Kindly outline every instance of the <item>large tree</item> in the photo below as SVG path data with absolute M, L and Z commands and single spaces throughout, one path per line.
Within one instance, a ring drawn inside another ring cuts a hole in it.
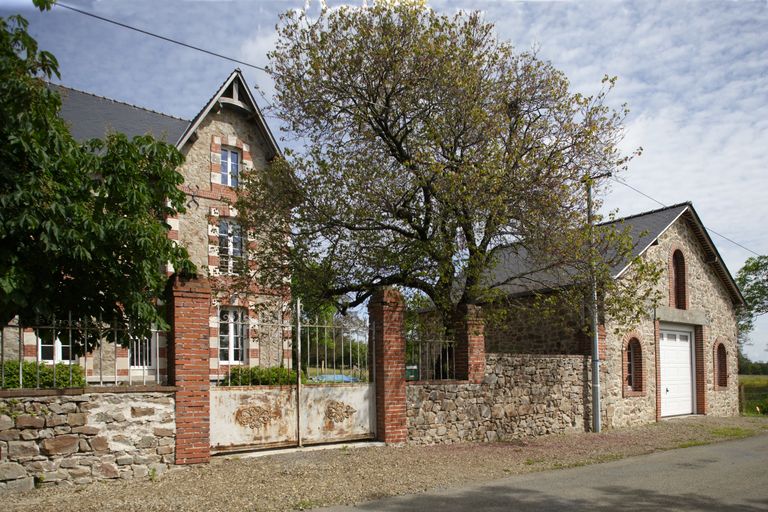
M 51 53 L 39 50 L 36 41 L 27 33 L 27 22 L 21 16 L 14 16 L 0 21 L 0 223 L 0 326 L 18 315 L 25 321 L 63 319 L 71 313 L 76 318 L 99 318 L 129 322 L 138 330 L 147 329 L 153 323 L 165 324 L 156 304 L 167 282 L 166 263 L 170 263 L 179 271 L 194 270 L 185 249 L 168 240 L 165 217 L 183 211 L 184 195 L 177 187 L 183 179 L 176 170 L 184 158 L 173 146 L 143 135 L 130 141 L 120 133 L 82 144 L 74 140 L 59 114 L 61 99 L 45 82 L 53 76 L 59 76 L 57 62 Z
M 747 341 L 749 333 L 754 329 L 754 318 L 768 313 L 768 256 L 763 255 L 748 258 L 743 267 L 737 272 L 736 281 L 747 303 L 747 308 L 741 311 L 739 318 L 739 338 L 742 343 Z
M 277 102 L 274 112 L 305 147 L 266 169 L 247 174 L 239 206 L 247 226 L 257 234 L 258 278 L 279 283 L 289 271 L 303 294 L 336 299 L 341 307 L 359 305 L 379 286 L 396 285 L 428 297 L 446 320 L 463 304 L 486 303 L 515 290 L 589 283 L 588 273 L 595 272 L 604 291 L 617 286 L 610 278 L 610 266 L 630 252 L 622 232 L 595 234 L 586 224 L 586 185 L 599 192 L 608 173 L 623 170 L 629 158 L 618 150 L 626 108 L 614 111 L 604 103 L 614 80 L 606 78 L 602 91 L 590 96 L 571 92 L 566 76 L 532 52 L 516 53 L 477 12 L 444 16 L 416 2 L 376 2 L 372 7 L 324 9 L 316 19 L 299 10 L 282 14 L 276 47 L 269 55 Z M 635 316 L 647 307 L 643 300 L 624 301 L 621 306 Z M 589 240 L 611 243 L 612 261 L 607 261 Z M 650 291 L 633 283 L 634 298 L 649 298 Z

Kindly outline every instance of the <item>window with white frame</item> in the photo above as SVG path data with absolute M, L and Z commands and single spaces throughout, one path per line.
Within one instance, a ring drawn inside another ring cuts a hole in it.
M 222 148 L 221 151 L 220 165 L 221 173 L 221 184 L 226 186 L 237 187 L 238 183 L 240 163 L 240 155 L 238 151 L 233 149 L 228 149 Z
M 219 359 L 220 363 L 238 364 L 244 361 L 245 342 L 248 330 L 248 317 L 247 310 L 243 308 L 233 307 L 221 307 L 219 313 Z
M 234 273 L 237 267 L 238 263 L 242 262 L 244 254 L 244 242 L 240 225 L 237 222 L 230 219 L 222 219 L 219 223 L 219 271 L 224 274 L 230 274 Z
M 40 356 L 40 361 L 48 363 L 56 363 L 64 361 L 73 361 L 76 359 L 73 355 L 74 352 L 68 343 L 62 343 L 59 338 L 51 339 L 46 339 L 42 337 L 38 339 L 38 348 Z

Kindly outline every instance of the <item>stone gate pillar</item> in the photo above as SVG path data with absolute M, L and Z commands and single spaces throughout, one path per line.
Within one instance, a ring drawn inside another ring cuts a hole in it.
M 402 296 L 396 289 L 378 289 L 371 298 L 368 305 L 369 320 L 372 324 L 373 336 L 373 360 L 376 395 L 376 413 L 377 439 L 388 444 L 404 443 L 407 439 L 405 358 L 404 315 L 405 306 Z
M 169 371 L 169 383 L 176 386 L 176 464 L 193 464 L 210 462 L 210 437 L 209 326 L 209 314 L 211 295 L 211 290 L 207 281 L 199 278 L 181 278 L 175 275 L 171 283 L 170 304 L 171 336 L 168 355 Z

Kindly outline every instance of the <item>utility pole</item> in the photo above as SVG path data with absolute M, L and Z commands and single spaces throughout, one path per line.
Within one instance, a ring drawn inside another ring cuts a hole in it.
M 592 342 L 592 422 L 593 432 L 597 433 L 601 432 L 601 409 L 600 386 L 600 367 L 599 350 L 597 285 L 595 269 L 595 251 L 592 185 L 593 180 L 610 176 L 611 172 L 607 172 L 593 176 L 585 176 L 587 191 L 587 210 L 589 257 L 590 303 Z

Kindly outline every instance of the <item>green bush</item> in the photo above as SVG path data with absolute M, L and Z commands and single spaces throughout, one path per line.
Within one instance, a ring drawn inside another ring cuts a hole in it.
M 74 364 L 71 367 L 72 378 L 70 383 L 70 367 L 68 363 L 56 363 L 54 383 L 54 365 L 27 361 L 22 361 L 22 383 L 24 388 L 38 388 L 38 369 L 39 371 L 39 388 L 46 388 L 85 387 L 85 380 L 82 367 Z M 14 360 L 4 361 L 4 380 L 2 384 L 2 389 L 9 389 L 20 388 L 19 381 L 19 360 Z
M 297 380 L 296 372 L 283 367 L 271 367 L 267 368 L 257 367 L 246 367 L 238 366 L 231 369 L 228 375 L 223 376 L 219 383 L 220 385 L 229 386 L 270 385 L 286 385 L 295 384 Z

